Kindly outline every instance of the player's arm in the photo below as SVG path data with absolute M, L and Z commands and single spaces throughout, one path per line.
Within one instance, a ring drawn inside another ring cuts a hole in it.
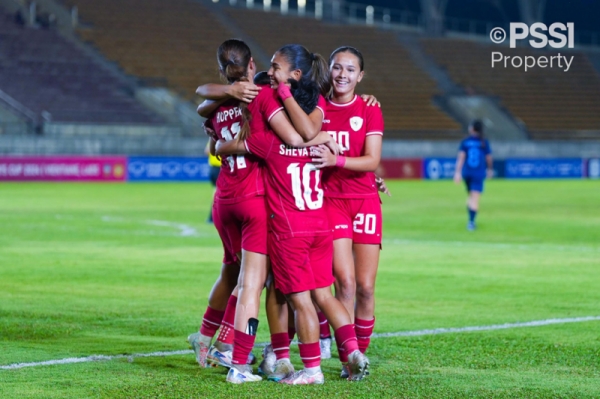
M 354 171 L 363 172 L 374 172 L 380 164 L 382 144 L 382 136 L 378 134 L 374 134 L 366 137 L 364 151 L 364 155 L 357 157 L 344 157 L 340 155 L 335 155 L 330 152 L 319 149 L 316 157 L 312 159 L 317 168 L 321 168 L 335 166 Z
M 250 82 L 235 82 L 235 83 L 228 85 L 210 83 L 198 87 L 195 93 L 206 99 L 205 101 L 198 106 L 197 111 L 200 116 L 207 117 L 218 108 L 221 104 L 229 99 L 235 99 L 249 103 L 257 96 L 261 88 Z
M 325 132 L 319 132 L 312 140 L 305 140 L 293 126 L 285 112 L 277 112 L 269 121 L 270 126 L 280 139 L 286 144 L 293 147 L 307 147 L 315 145 L 330 143 L 331 139 L 330 135 Z
M 488 178 L 492 178 L 493 176 L 493 159 L 491 154 L 487 154 L 486 156 L 487 170 L 487 176 Z
M 308 116 L 293 97 L 289 88 L 286 84 L 280 83 L 277 90 L 279 95 L 295 129 L 302 137 L 306 141 L 312 140 L 318 135 L 321 130 L 324 115 L 322 110 L 316 107 Z
M 243 141 L 237 140 L 226 141 L 224 140 L 220 140 L 216 142 L 215 151 L 216 155 L 223 157 L 231 155 L 244 154 L 248 153 L 247 149 Z
M 455 170 L 454 179 L 455 183 L 458 184 L 461 182 L 462 178 L 461 173 L 464 163 L 466 156 L 466 152 L 461 150 L 458 154 L 455 166 Z

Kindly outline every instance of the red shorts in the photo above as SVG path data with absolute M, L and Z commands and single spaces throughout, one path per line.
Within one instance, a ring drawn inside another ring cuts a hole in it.
M 329 286 L 334 282 L 332 265 L 333 259 L 333 243 L 331 234 L 292 238 L 280 240 L 279 241 L 273 233 L 269 233 L 269 252 L 275 283 L 275 287 L 285 294 L 308 291 Z
M 326 197 L 326 209 L 329 217 L 330 225 L 333 230 L 333 239 L 350 238 L 354 243 L 361 244 L 368 244 L 381 245 L 382 239 L 382 217 L 381 202 L 379 198 L 356 199 L 336 198 Z
M 225 230 L 220 218 L 217 210 L 216 201 L 213 201 L 212 214 L 213 223 L 218 232 L 221 239 L 224 251 L 224 254 L 222 264 L 235 264 L 238 260 L 236 254 L 231 252 L 227 246 L 223 237 Z
M 224 204 L 217 200 L 213 210 L 213 220 L 221 238 L 225 251 L 225 259 L 230 260 L 233 256 L 237 261 L 237 254 L 243 250 L 254 252 L 262 254 L 267 254 L 267 215 L 265 199 L 262 195 L 231 204 Z

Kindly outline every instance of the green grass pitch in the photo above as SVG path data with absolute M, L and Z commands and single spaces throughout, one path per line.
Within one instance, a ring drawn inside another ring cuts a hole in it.
M 215 229 L 205 222 L 213 189 L 204 184 L 0 184 L 0 366 L 101 354 L 110 355 L 187 350 L 186 336 L 198 328 L 209 291 L 217 275 L 222 251 Z M 383 197 L 384 239 L 376 295 L 377 333 L 452 327 L 476 326 L 584 316 L 600 316 L 600 183 L 592 181 L 497 181 L 487 183 L 476 232 L 466 232 L 465 190 L 448 182 L 389 182 L 393 198 Z M 567 398 L 600 397 L 600 320 L 577 323 L 487 331 L 373 339 L 369 354 L 372 363 L 371 376 L 358 384 L 340 380 L 338 359 L 323 361 L 326 383 L 322 386 L 292 387 L 266 382 L 236 386 L 226 383 L 224 369 L 199 369 L 192 355 L 142 358 L 0 370 L 0 398 L 291 398 L 510 397 Z M 263 310 L 257 342 L 265 342 L 269 337 Z M 296 346 L 292 354 L 295 365 L 300 366 Z

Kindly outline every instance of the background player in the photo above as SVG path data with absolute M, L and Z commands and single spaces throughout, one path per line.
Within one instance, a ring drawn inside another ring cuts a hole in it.
M 345 46 L 334 50 L 330 57 L 332 96 L 327 100 L 326 117 L 323 127 L 337 142 L 345 156 L 335 156 L 328 151 L 321 149 L 313 160 L 321 168 L 329 166 L 334 168 L 324 170 L 323 182 L 328 215 L 333 232 L 334 244 L 334 272 L 336 279 L 336 296 L 344 305 L 353 318 L 360 350 L 365 353 L 368 347 L 375 322 L 374 313 L 374 290 L 382 238 L 382 219 L 381 204 L 374 172 L 380 163 L 384 123 L 380 107 L 369 107 L 354 91 L 364 75 L 364 61 L 361 53 L 353 47 Z M 345 364 L 347 355 L 342 349 L 339 359 Z M 344 366 L 341 377 L 347 377 L 348 371 Z
M 493 178 L 493 161 L 489 142 L 484 137 L 484 128 L 483 123 L 479 120 L 475 120 L 469 127 L 469 136 L 463 140 L 460 145 L 455 167 L 454 180 L 456 184 L 460 184 L 461 178 L 464 179 L 468 194 L 467 204 L 468 218 L 467 230 L 472 231 L 476 228 L 475 220 L 479 207 L 479 200 L 483 190 L 486 177 Z

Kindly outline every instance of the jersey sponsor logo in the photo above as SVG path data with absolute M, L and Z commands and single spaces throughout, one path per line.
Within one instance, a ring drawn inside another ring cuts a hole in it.
M 336 225 L 335 228 L 336 230 L 343 229 L 347 229 L 349 228 L 348 225 Z
M 355 131 L 359 131 L 363 124 L 363 119 L 360 117 L 353 117 L 351 119 L 350 117 L 350 122 L 351 128 Z
M 330 120 L 329 119 L 325 119 L 324 118 L 323 123 L 330 123 Z

